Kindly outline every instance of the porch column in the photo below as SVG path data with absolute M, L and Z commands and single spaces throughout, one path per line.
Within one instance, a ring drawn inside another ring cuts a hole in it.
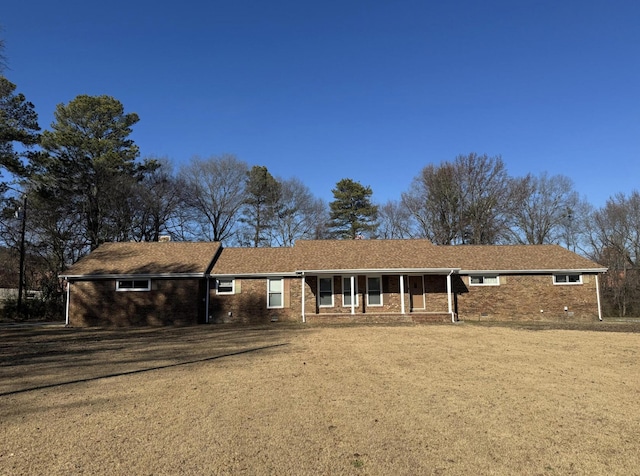
M 404 275 L 401 274 L 399 277 L 400 281 L 400 286 L 401 306 L 401 314 L 404 315 L 405 313 L 405 300 L 404 279 Z
M 451 275 L 452 277 L 453 269 L 447 276 L 447 287 L 448 307 L 448 311 L 451 315 L 451 318 L 452 322 L 455 322 L 455 318 L 452 307 L 452 280 Z
M 354 315 L 355 313 L 355 276 L 351 274 L 350 279 L 350 284 L 351 304 L 351 314 Z

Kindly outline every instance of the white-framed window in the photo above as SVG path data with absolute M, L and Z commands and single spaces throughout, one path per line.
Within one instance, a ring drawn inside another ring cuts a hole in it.
M 342 277 L 342 288 L 343 302 L 343 306 L 352 306 L 351 299 L 351 277 Z M 354 288 L 355 306 L 358 306 L 358 295 L 357 278 L 354 278 Z
M 151 291 L 151 279 L 120 279 L 116 281 L 116 291 Z
M 382 297 L 382 281 L 380 276 L 367 276 L 367 306 L 383 306 Z
M 284 280 L 281 278 L 268 278 L 267 289 L 268 294 L 267 299 L 267 308 L 284 308 Z
M 499 275 L 471 275 L 469 278 L 470 285 L 475 286 L 499 286 Z
M 582 274 L 555 274 L 553 277 L 554 284 L 565 285 L 578 284 L 582 284 Z
M 234 294 L 235 288 L 235 280 L 232 278 L 221 278 L 216 280 L 216 294 Z
M 318 282 L 318 303 L 320 307 L 334 307 L 333 286 L 333 277 L 319 277 Z

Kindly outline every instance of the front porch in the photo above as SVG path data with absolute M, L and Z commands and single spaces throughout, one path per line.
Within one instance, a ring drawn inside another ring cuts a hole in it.
M 420 273 L 360 272 L 333 272 L 306 274 L 302 275 L 302 322 L 406 322 L 455 321 L 457 312 L 456 287 L 454 279 L 459 280 L 459 276 L 453 274 L 453 270 L 447 270 L 446 274 L 441 270 L 431 270 Z

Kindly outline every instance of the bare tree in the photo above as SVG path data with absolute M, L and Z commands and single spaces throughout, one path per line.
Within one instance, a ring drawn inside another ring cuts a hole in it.
M 423 168 L 421 172 L 413 181 L 409 191 L 402 195 L 402 203 L 410 212 L 417 223 L 418 237 L 427 238 L 436 244 L 455 244 L 460 233 L 460 221 L 462 214 L 461 192 L 456 180 L 455 166 L 450 163 L 444 163 L 439 166 L 429 165 Z
M 567 248 L 575 248 L 575 224 L 578 218 L 578 209 L 580 205 L 579 195 L 573 189 L 572 181 L 567 177 L 561 175 L 551 176 L 544 173 L 537 177 L 530 175 L 514 181 L 519 192 L 514 194 L 513 221 L 512 231 L 517 242 L 525 244 L 565 244 Z
M 245 184 L 248 165 L 234 156 L 227 154 L 220 156 L 213 156 L 207 159 L 193 158 L 188 165 L 182 168 L 180 176 L 184 183 L 182 216 L 177 218 L 178 225 L 182 230 L 183 239 L 190 235 L 196 239 L 205 239 L 215 241 L 223 241 L 231 238 L 235 230 L 235 224 L 245 200 Z
M 146 160 L 156 163 L 155 169 L 149 171 L 140 182 L 136 182 L 132 194 L 136 204 L 133 208 L 133 239 L 137 241 L 158 241 L 161 234 L 170 232 L 172 228 L 172 220 L 176 215 L 182 198 L 181 194 L 182 186 L 181 182 L 174 174 L 171 162 L 166 158 L 150 158 Z
M 414 230 L 415 226 L 414 221 L 410 212 L 401 202 L 390 200 L 383 205 L 379 206 L 378 211 L 378 234 L 381 239 L 404 239 L 413 238 L 415 234 Z
M 437 166 L 427 165 L 414 180 L 409 191 L 402 196 L 402 201 L 418 224 L 418 232 L 421 237 L 427 238 L 437 244 L 492 244 L 507 241 L 509 215 L 511 204 L 511 182 L 501 158 L 472 153 L 458 156 L 454 162 L 446 162 Z
M 292 246 L 297 239 L 313 239 L 318 238 L 318 232 L 328 220 L 328 209 L 326 204 L 320 199 L 314 197 L 308 187 L 295 177 L 290 180 L 279 180 L 281 192 L 280 198 L 277 204 L 271 236 L 272 245 L 281 246 Z
M 621 316 L 633 314 L 640 312 L 640 193 L 635 191 L 628 197 L 623 194 L 618 194 L 608 200 L 604 207 L 594 212 L 591 219 L 591 231 L 590 240 L 592 252 L 590 257 L 610 269 L 603 281 L 603 294 L 606 300 L 611 303 L 613 310 Z

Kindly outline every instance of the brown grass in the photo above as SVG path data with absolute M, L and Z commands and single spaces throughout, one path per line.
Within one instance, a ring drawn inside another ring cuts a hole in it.
M 640 474 L 640 333 L 550 329 L 544 326 L 446 325 L 301 327 L 288 326 L 234 328 L 210 326 L 164 329 L 86 330 L 55 328 L 0 330 L 0 474 L 369 474 Z M 631 331 L 634 326 L 603 326 L 598 329 Z

